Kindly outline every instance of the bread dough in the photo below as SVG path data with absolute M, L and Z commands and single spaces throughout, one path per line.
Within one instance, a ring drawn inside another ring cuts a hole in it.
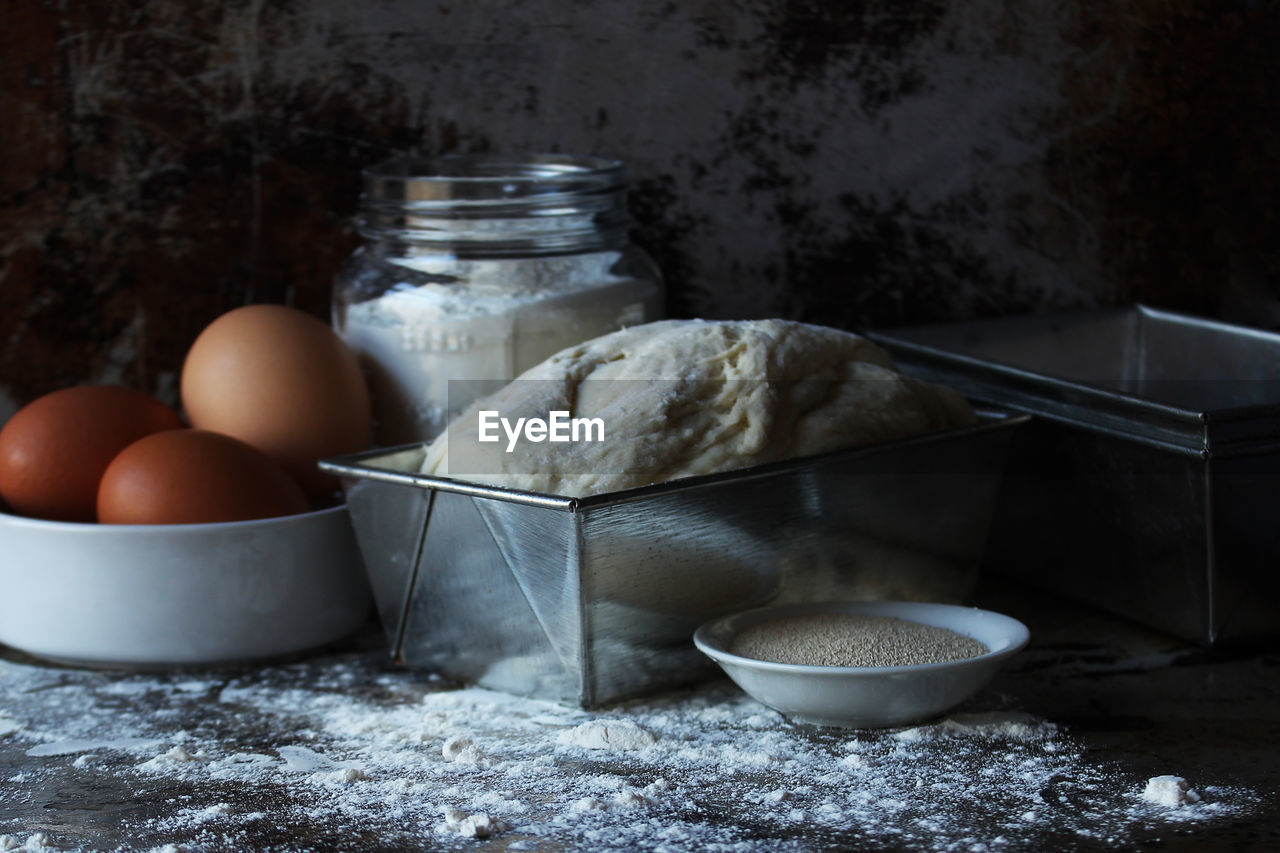
M 736 321 L 668 320 L 625 329 L 563 350 L 466 410 L 428 446 L 421 473 L 564 496 L 585 496 L 905 437 L 975 421 L 971 406 L 954 391 L 902 376 L 882 349 L 861 336 L 830 328 L 782 320 Z M 547 419 L 551 411 L 568 411 L 573 418 L 600 418 L 604 425 L 604 441 L 540 442 L 521 440 L 511 445 L 500 428 L 498 442 L 479 442 L 480 411 L 495 411 L 514 425 L 519 417 Z

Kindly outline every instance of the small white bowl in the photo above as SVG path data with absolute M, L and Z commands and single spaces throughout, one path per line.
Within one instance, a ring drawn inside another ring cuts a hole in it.
M 140 668 L 222 664 L 290 655 L 337 640 L 357 630 L 369 616 L 371 597 L 345 505 L 301 514 L 240 522 L 164 525 L 115 525 L 46 521 L 0 513 L 0 643 L 42 658 L 78 665 Z
M 974 694 L 992 678 L 1005 661 L 1025 646 L 1030 634 L 1022 622 L 997 613 L 957 605 L 905 602 L 833 602 L 772 606 L 737 613 L 705 623 L 694 634 L 695 645 L 723 668 L 727 675 L 752 697 L 797 722 L 828 726 L 875 728 L 904 725 L 935 717 Z M 889 617 L 950 629 L 983 643 L 990 652 L 974 657 L 951 662 L 889 667 L 846 667 L 785 664 L 738 656 L 728 651 L 736 635 L 757 624 L 776 619 L 821 614 L 847 614 Z

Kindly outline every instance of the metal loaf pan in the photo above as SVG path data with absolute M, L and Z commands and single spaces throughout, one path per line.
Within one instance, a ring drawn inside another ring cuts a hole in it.
M 1140 306 L 1129 308 L 906 328 L 870 333 L 906 372 L 950 385 L 968 396 L 1037 416 L 1014 440 L 985 566 L 1185 638 L 1207 643 L 1277 633 L 1273 604 L 1280 589 L 1276 566 L 1280 545 L 1280 335 Z
M 1010 435 L 1027 418 L 991 413 L 975 426 L 754 468 L 583 498 L 538 494 L 416 474 L 424 454 L 416 445 L 322 461 L 321 467 L 341 477 L 364 560 L 395 658 L 402 663 L 501 690 L 593 706 L 714 674 L 713 667 L 690 642 L 696 626 L 716 615 L 771 602 L 880 598 L 959 602 L 969 594 L 986 539 Z

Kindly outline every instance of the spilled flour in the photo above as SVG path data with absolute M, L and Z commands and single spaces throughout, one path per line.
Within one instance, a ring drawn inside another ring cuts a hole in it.
M 1061 848 L 1075 841 L 1122 846 L 1169 830 L 1247 812 L 1257 800 L 1253 793 L 1196 780 L 1197 802 L 1176 782 L 1136 779 L 1096 760 L 1053 722 L 1014 712 L 957 713 L 927 725 L 887 731 L 820 730 L 793 726 L 723 681 L 595 712 L 476 689 L 458 689 L 351 656 L 246 672 L 207 676 L 125 675 L 50 669 L 0 661 L 0 850 L 76 849 L 149 851 L 450 849 L 492 845 L 507 850 L 795 851 L 849 845 L 872 849 L 1011 850 Z M 29 815 L 49 801 L 70 809 L 100 803 L 91 820 L 76 824 L 25 824 L 13 815 Z M 117 835 L 88 837 L 86 826 Z

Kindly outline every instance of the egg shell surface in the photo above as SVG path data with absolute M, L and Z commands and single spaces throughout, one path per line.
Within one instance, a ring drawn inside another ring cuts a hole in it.
M 176 411 L 141 391 L 118 386 L 87 385 L 57 390 L 36 399 L 14 414 L 0 432 L 0 495 L 16 514 L 51 520 L 83 522 L 94 522 L 99 481 L 111 461 L 120 451 L 140 438 L 157 432 L 184 427 Z
M 329 325 L 302 311 L 287 306 L 262 304 L 239 307 L 219 317 L 198 336 L 185 359 L 181 380 L 182 403 L 192 426 L 231 435 L 261 450 L 284 466 L 313 497 L 331 493 L 338 487 L 337 480 L 316 468 L 318 459 L 355 452 L 369 447 L 371 420 L 369 393 L 356 357 Z
M 171 524 L 225 522 L 282 516 L 306 512 L 310 504 L 298 483 L 272 459 L 239 439 L 204 430 L 184 429 L 156 433 L 132 443 L 113 459 L 103 475 L 97 497 L 98 521 L 111 524 Z

